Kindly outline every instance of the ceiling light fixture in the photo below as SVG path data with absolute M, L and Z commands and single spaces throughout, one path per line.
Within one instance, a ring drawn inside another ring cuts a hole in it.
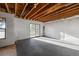
M 35 3 L 34 6 L 34 8 L 36 8 L 38 4 L 39 3 Z

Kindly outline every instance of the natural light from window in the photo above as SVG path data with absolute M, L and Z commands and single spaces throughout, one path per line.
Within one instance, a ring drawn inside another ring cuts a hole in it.
M 79 44 L 79 38 L 76 37 L 63 32 L 60 32 L 60 40 L 63 40 L 71 43 L 78 44 Z
M 40 35 L 39 30 L 40 32 L 40 25 L 38 24 L 30 24 L 30 37 L 35 37 Z
M 0 39 L 6 38 L 5 37 L 5 19 L 1 18 L 0 19 Z

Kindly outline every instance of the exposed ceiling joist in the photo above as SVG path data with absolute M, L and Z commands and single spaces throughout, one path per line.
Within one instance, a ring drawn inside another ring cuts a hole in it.
M 22 16 L 25 10 L 28 5 L 28 3 L 26 3 L 21 13 L 20 18 Z
M 22 19 L 26 18 L 25 19 L 33 20 L 36 21 L 34 20 L 44 22 L 55 20 L 61 19 L 73 16 L 74 15 L 78 15 L 79 13 L 79 3 L 37 3 L 39 4 L 35 3 L 0 3 L 0 8 L 1 10 L 0 11 L 3 12 L 7 12 L 12 14 L 16 14 L 14 15 L 20 18 L 24 18 Z
M 48 15 L 38 19 L 47 19 L 49 17 L 50 19 L 50 16 L 55 16 L 53 15 L 59 14 L 70 9 L 74 8 L 79 5 L 79 4 L 72 4 L 74 5 L 70 5 L 65 8 L 55 12 L 56 13 L 52 13 Z
M 67 14 L 71 15 L 75 13 L 78 13 L 79 7 L 79 6 L 76 6 L 76 7 L 68 10 L 55 15 L 51 16 L 47 18 L 46 18 L 40 20 L 44 20 L 48 21 L 53 19 L 57 19 L 62 18 L 68 16 Z M 76 12 L 76 10 L 77 10 L 77 11 Z M 49 18 L 50 18 L 50 19 L 49 20 Z
M 19 4 L 15 3 L 15 16 L 17 13 L 17 9 L 18 9 L 17 5 Z
M 77 5 L 79 4 L 72 5 L 75 3 L 69 3 L 71 4 L 66 4 L 65 3 L 64 8 L 62 8 L 64 6 L 61 7 L 62 9 L 59 10 L 55 12 L 49 13 L 49 14 L 42 17 L 38 18 L 39 19 L 47 17 L 50 17 L 50 15 L 54 15 L 64 11 Z
M 29 18 L 31 18 L 44 8 L 48 5 L 48 3 L 44 5 L 40 8 L 40 9 L 30 16 Z
M 5 3 L 6 8 L 8 13 L 10 13 L 10 11 L 9 7 L 7 3 Z
M 42 15 L 34 19 L 37 19 L 49 14 L 54 12 L 59 9 L 66 6 L 64 5 L 66 4 L 57 4 L 55 5 L 49 9 L 45 11 L 47 11 L 47 13 L 45 13 Z
M 41 15 L 43 15 L 43 14 L 51 12 L 55 7 L 56 9 L 56 6 L 62 5 L 60 4 L 54 4 L 56 5 L 52 5 L 51 7 L 44 11 L 40 13 L 34 17 L 32 18 L 35 19 Z
M 33 5 L 35 6 L 27 13 L 29 14 L 26 14 L 24 18 L 25 18 L 35 9 L 38 4 L 37 5 Z
M 77 15 L 79 14 L 79 9 L 70 12 L 64 13 L 61 15 L 58 16 L 57 18 L 56 17 L 54 19 L 48 19 L 49 20 L 43 21 L 43 22 L 51 21 L 51 20 L 60 20 L 60 19 L 68 18 L 68 17 L 72 17 L 72 16 Z M 67 15 L 66 17 L 65 15 Z M 63 15 L 64 14 L 64 16 Z M 63 17 L 62 16 L 63 16 Z

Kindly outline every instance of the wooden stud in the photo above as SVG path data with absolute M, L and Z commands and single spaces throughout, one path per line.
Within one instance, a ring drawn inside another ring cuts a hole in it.
M 6 8 L 8 13 L 10 13 L 9 7 L 7 3 L 5 3 Z
M 21 13 L 20 18 L 22 16 L 25 10 L 28 5 L 28 3 L 26 3 Z
M 24 18 L 25 18 L 34 10 L 36 6 L 34 4 L 34 7 L 27 13 L 29 14 L 26 14 Z
M 17 8 L 18 4 L 16 2 L 15 4 L 15 16 L 17 13 L 18 6 Z
M 32 18 L 35 19 L 41 15 L 46 14 L 44 13 L 49 13 L 50 10 L 50 13 L 52 9 L 56 8 L 56 6 L 63 5 L 59 3 L 55 5 L 54 5 L 46 10 L 40 13 L 34 17 Z
M 63 7 L 65 7 L 65 5 L 63 4 L 57 4 L 55 5 L 46 11 L 48 12 L 36 18 L 37 19 L 49 14 L 52 13 L 57 10 Z
M 28 18 L 31 18 L 44 8 L 48 5 L 48 3 L 43 6 L 37 11 Z
M 46 16 L 42 18 L 38 18 L 41 19 L 47 19 L 49 17 L 50 19 L 50 15 L 52 17 L 58 14 L 60 14 L 64 12 L 65 11 L 69 10 L 73 8 L 77 8 L 74 6 L 78 6 L 79 4 L 74 4 L 74 5 L 67 7 L 61 10 L 51 14 Z
M 47 18 L 39 19 L 41 20 L 45 19 L 46 22 L 48 19 L 51 20 L 56 18 L 57 19 L 61 16 L 62 19 L 64 16 L 69 16 L 66 14 L 72 15 L 72 13 L 76 11 L 77 10 L 79 10 L 79 6 L 77 6 L 73 8 L 66 11 L 60 13 L 56 15 L 53 15 Z M 69 14 L 69 13 L 70 13 L 71 14 Z

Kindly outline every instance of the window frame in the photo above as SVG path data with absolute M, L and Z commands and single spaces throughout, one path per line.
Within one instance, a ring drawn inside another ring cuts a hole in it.
M 40 24 L 30 23 L 29 26 L 29 38 L 31 38 L 40 37 Z M 35 37 L 31 37 L 30 34 L 30 24 L 31 24 L 35 25 Z M 38 25 L 39 25 L 39 36 L 36 36 L 36 25 Z
M 39 37 L 40 35 L 40 24 L 35 24 L 35 37 Z M 36 35 L 36 25 L 39 25 L 39 36 Z
M 4 38 L 0 38 L 0 40 L 6 39 L 6 19 L 7 18 L 1 17 L 0 18 L 2 18 L 2 20 L 1 19 L 0 21 L 1 22 L 3 20 L 5 21 L 5 29 L 4 28 L 0 28 L 0 29 L 4 29 L 5 31 L 5 35 Z

